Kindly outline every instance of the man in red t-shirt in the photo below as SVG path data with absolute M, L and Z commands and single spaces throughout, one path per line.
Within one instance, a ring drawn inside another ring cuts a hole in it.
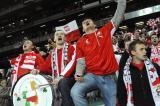
M 71 90 L 71 95 L 74 102 L 75 106 L 89 106 L 85 97 L 88 92 L 98 88 L 101 92 L 103 96 L 104 102 L 106 106 L 115 106 L 116 102 L 116 83 L 114 79 L 114 76 L 117 69 L 118 71 L 118 65 L 115 58 L 113 49 L 112 44 L 111 36 L 113 35 L 116 29 L 119 25 L 123 18 L 126 6 L 126 0 L 118 0 L 118 4 L 116 12 L 114 16 L 111 21 L 99 29 L 96 29 L 96 26 L 92 19 L 85 19 L 82 23 L 83 30 L 85 33 L 82 38 L 81 37 L 77 43 L 76 50 L 76 59 L 77 61 L 75 78 L 77 81 Z

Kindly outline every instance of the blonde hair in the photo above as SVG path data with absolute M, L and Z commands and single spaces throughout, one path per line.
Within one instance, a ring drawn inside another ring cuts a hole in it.
M 65 35 L 64 31 L 60 30 L 56 30 L 56 33 L 55 31 L 54 36 L 59 33 L 63 33 Z

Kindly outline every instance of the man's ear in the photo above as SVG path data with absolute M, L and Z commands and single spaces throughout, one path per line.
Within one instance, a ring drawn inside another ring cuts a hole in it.
M 97 26 L 94 22 L 94 26 L 96 29 Z
M 82 30 L 84 32 L 85 32 L 83 27 Z
M 54 43 L 56 40 L 54 36 L 54 38 Z
M 131 56 L 132 54 L 134 56 L 136 53 L 135 49 L 134 51 L 133 49 L 131 52 Z
M 32 49 L 37 48 L 34 46 L 32 46 Z

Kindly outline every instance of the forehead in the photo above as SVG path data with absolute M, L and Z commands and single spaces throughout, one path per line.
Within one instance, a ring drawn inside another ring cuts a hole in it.
M 33 41 L 28 40 L 24 41 L 24 44 L 32 44 L 32 42 Z
M 146 45 L 144 44 L 136 44 L 135 47 L 135 49 L 146 48 Z
M 158 36 L 156 35 L 152 35 L 151 38 L 158 38 Z
M 55 35 L 64 35 L 66 34 L 62 31 L 57 31 L 56 30 Z
M 93 20 L 91 19 L 85 19 L 83 22 L 82 20 L 82 24 L 88 22 L 89 21 L 93 22 Z
M 126 41 L 125 44 L 130 44 L 132 42 L 130 41 Z

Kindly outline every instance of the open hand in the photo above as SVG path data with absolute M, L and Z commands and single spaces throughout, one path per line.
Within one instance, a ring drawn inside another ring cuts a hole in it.
M 33 71 L 32 69 L 30 73 L 34 75 L 40 74 L 38 73 L 41 72 L 37 69 L 33 69 Z

